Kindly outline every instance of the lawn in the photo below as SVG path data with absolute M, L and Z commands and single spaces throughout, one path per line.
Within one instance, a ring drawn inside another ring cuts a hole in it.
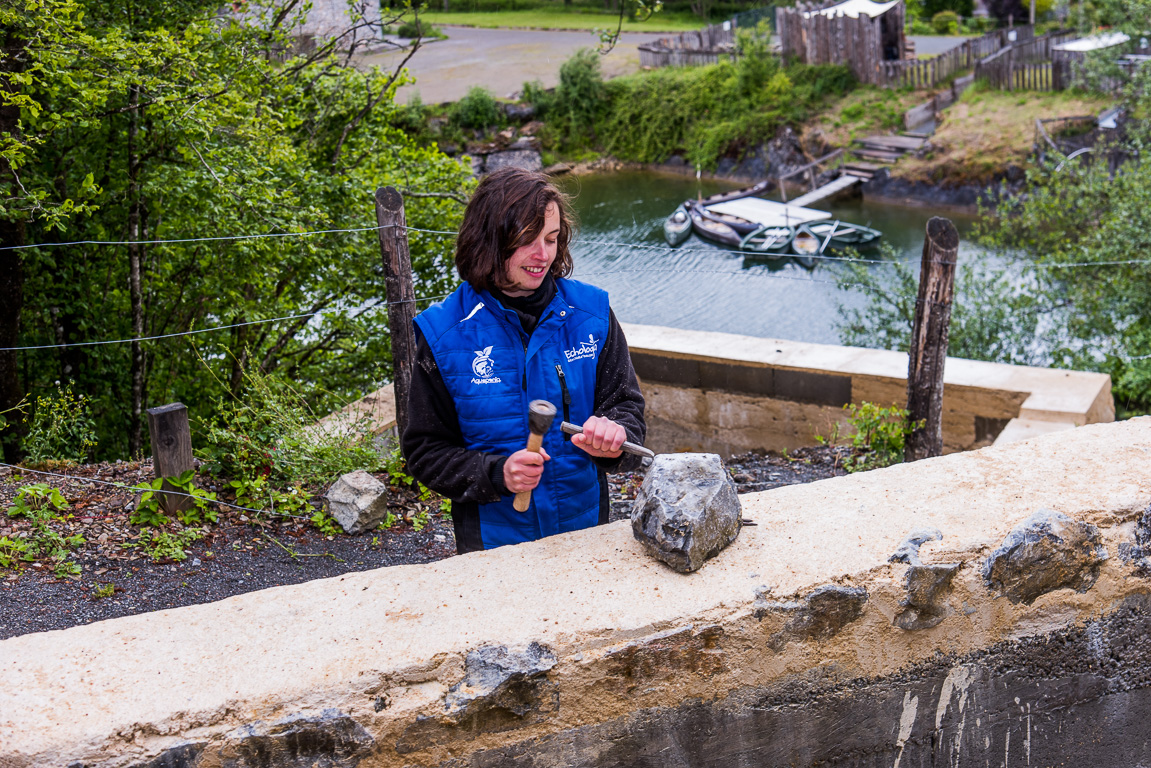
M 569 29 L 576 30 L 615 29 L 618 19 L 618 13 L 587 8 L 573 8 L 569 10 L 557 8 L 511 11 L 446 12 L 429 10 L 421 14 L 422 19 L 434 25 L 452 25 L 493 28 Z M 699 18 L 689 13 L 675 13 L 659 12 L 643 23 L 624 19 L 622 32 L 663 32 L 676 33 L 698 29 L 705 25 Z

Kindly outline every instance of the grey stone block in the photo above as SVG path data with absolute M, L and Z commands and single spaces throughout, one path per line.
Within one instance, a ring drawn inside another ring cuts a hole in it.
M 741 507 L 735 485 L 728 475 L 719 456 L 715 454 L 683 453 L 656 456 L 634 502 L 631 515 L 633 534 L 651 555 L 681 573 L 693 572 L 735 540 L 741 527 Z
M 988 587 L 1009 598 L 1012 602 L 1029 604 L 1042 595 L 1061 588 L 1071 588 L 1083 593 L 1093 585 L 1098 575 L 1098 568 L 1107 557 L 1099 532 L 1095 526 L 1074 520 L 1061 513 L 1050 510 L 1040 510 L 1012 530 L 1000 547 L 988 557 L 983 566 L 983 577 Z
M 332 515 L 348 534 L 356 534 L 372 529 L 387 516 L 387 499 L 386 486 L 367 472 L 361 469 L 344 475 L 330 488 L 325 497 L 328 501 Z
M 961 563 L 923 564 L 919 556 L 919 549 L 925 542 L 942 539 L 942 534 L 936 529 L 923 529 L 912 532 L 900 545 L 888 561 L 907 563 L 909 567 L 906 572 L 904 584 L 906 593 L 901 603 L 902 611 L 893 618 L 893 625 L 906 630 L 918 630 L 933 627 L 942 622 L 952 611 L 944 599 L 950 591 L 953 578 L 961 567 Z
M 817 587 L 801 601 L 771 601 L 767 590 L 758 592 L 753 615 L 761 620 L 775 614 L 784 614 L 790 617 L 784 627 L 769 638 L 768 645 L 775 652 L 781 652 L 789 641 L 826 640 L 838 634 L 844 627 L 862 617 L 869 597 L 867 590 L 861 587 L 848 587 L 832 584 Z

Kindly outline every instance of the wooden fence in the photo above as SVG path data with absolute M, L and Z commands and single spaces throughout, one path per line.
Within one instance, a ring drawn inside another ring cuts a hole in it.
M 881 84 L 891 87 L 909 87 L 915 89 L 932 89 L 961 71 L 975 66 L 979 61 L 987 59 L 1014 45 L 1029 44 L 1035 39 L 1034 26 L 1024 25 L 1007 29 L 995 30 L 979 37 L 965 41 L 954 48 L 930 59 L 916 60 L 882 61 L 881 65 L 882 75 Z
M 847 65 L 861 82 L 882 85 L 884 74 L 881 66 L 885 58 L 883 28 L 895 29 L 898 43 L 894 44 L 894 55 L 901 55 L 904 7 L 899 3 L 882 16 L 873 18 L 863 13 L 854 18 L 844 15 L 828 16 L 818 12 L 816 7 L 797 2 L 796 8 L 779 7 L 776 12 L 776 27 L 782 53 L 785 58 L 811 64 L 826 63 Z
M 985 79 L 990 87 L 1001 90 L 1061 90 L 1062 86 L 1052 63 L 1053 47 L 1076 36 L 1074 32 L 1058 31 L 1028 41 L 1009 46 L 975 63 L 975 79 Z
M 668 66 L 694 66 L 718 63 L 720 56 L 734 53 L 736 24 L 729 21 L 722 24 L 712 25 L 699 30 L 686 32 L 674 37 L 662 38 L 652 43 L 638 45 L 640 65 L 645 68 L 656 68 Z

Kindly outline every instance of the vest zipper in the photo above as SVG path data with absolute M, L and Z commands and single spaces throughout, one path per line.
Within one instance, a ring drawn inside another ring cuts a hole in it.
M 566 377 L 560 364 L 554 365 L 558 375 L 562 395 L 563 421 L 570 421 L 570 412 L 571 398 L 566 381 Z M 570 440 L 570 436 L 562 432 L 564 441 Z

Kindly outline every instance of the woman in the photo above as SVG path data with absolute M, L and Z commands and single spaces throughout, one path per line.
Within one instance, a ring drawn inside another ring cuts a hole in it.
M 625 339 L 603 290 L 566 278 L 572 272 L 570 215 L 566 198 L 543 175 L 507 167 L 487 176 L 480 184 L 466 210 L 457 241 L 455 263 L 463 284 L 447 299 L 421 313 L 415 320 L 417 349 L 402 447 L 411 473 L 430 488 L 451 499 L 457 549 L 461 553 L 529 541 L 606 522 L 609 508 L 605 472 L 637 469 L 640 460 L 619 451 L 625 439 L 642 444 L 645 434 L 644 407 Z M 557 405 L 557 417 L 538 454 L 524 450 L 528 437 L 528 403 L 539 398 Z M 513 494 L 532 490 L 531 506 L 525 514 L 513 510 Z M 569 438 L 560 431 L 559 417 L 583 426 L 585 433 Z

